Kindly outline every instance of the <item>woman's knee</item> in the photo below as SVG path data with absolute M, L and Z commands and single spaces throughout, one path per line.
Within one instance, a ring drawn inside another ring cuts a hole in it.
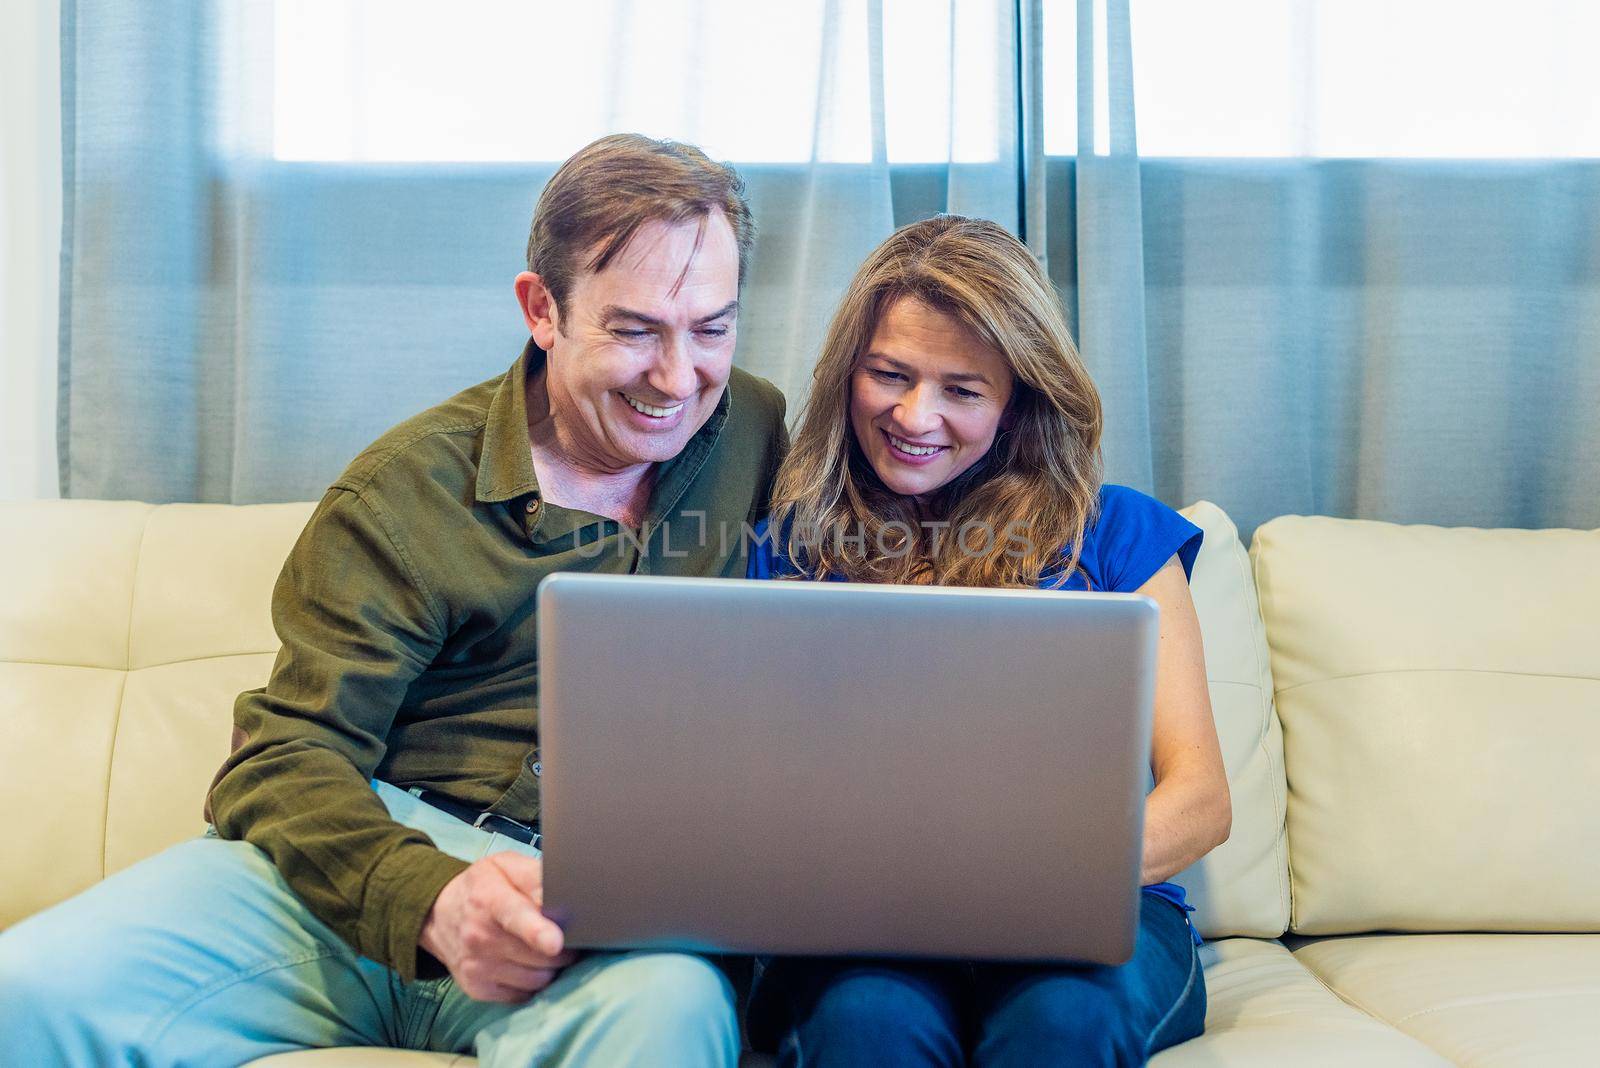
M 823 1018 L 843 1029 L 875 1028 L 907 1022 L 925 1025 L 940 1022 L 944 1015 L 938 997 L 923 981 L 899 971 L 873 968 L 856 968 L 841 971 L 820 987 L 810 1014 L 814 1018 Z
M 805 1063 L 958 1064 L 962 1060 L 958 1019 L 949 997 L 936 978 L 909 970 L 870 965 L 846 966 L 817 977 L 803 989 L 795 991 L 795 1018 L 787 1040 Z
M 1074 977 L 1043 977 L 1014 991 L 987 1015 L 975 1053 L 975 1064 L 990 1066 L 1056 1063 L 1091 1065 L 1137 1065 L 1145 1062 L 1145 1036 L 1139 1033 L 1117 988 Z

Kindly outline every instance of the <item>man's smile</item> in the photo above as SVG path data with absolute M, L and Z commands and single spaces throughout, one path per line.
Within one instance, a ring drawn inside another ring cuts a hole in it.
M 687 402 L 681 402 L 668 406 L 658 406 L 649 404 L 630 395 L 619 391 L 620 395 L 630 407 L 644 415 L 653 418 L 665 419 L 674 415 L 681 411 Z

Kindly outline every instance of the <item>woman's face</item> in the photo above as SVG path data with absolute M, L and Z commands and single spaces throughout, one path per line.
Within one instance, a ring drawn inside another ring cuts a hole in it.
M 948 484 L 982 458 L 992 445 L 1013 393 L 1014 377 L 1002 354 L 982 342 L 957 320 L 912 297 L 900 297 L 884 310 L 865 353 L 858 357 L 851 377 L 850 420 L 857 442 L 881 481 L 895 493 L 920 498 Z

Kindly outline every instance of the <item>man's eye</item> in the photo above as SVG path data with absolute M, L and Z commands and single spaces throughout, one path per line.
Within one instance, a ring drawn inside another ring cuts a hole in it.
M 728 333 L 728 328 L 724 326 L 718 326 L 716 327 L 707 327 L 697 331 L 703 336 L 713 338 L 725 337 Z
M 625 338 L 634 339 L 643 338 L 649 336 L 649 331 L 641 329 L 627 328 L 619 328 L 612 331 L 616 336 Z

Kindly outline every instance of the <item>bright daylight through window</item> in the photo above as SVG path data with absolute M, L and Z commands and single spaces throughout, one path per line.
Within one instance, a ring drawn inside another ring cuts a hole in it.
M 873 159 L 874 54 L 881 41 L 885 155 L 891 163 L 995 160 L 1016 88 L 1010 0 L 882 0 L 882 32 L 871 30 L 868 1 L 606 0 L 579 3 L 485 3 L 449 8 L 416 0 L 283 0 L 274 7 L 273 154 L 282 161 L 515 161 L 560 159 L 600 133 L 628 128 L 697 141 L 719 158 L 750 162 L 835 162 Z M 1590 53 L 1600 34 L 1600 5 L 1583 0 L 1460 0 L 1130 0 L 1140 156 L 1526 158 L 1600 156 L 1600 68 Z M 1043 106 L 1048 154 L 1074 153 L 1077 0 L 1043 0 Z

